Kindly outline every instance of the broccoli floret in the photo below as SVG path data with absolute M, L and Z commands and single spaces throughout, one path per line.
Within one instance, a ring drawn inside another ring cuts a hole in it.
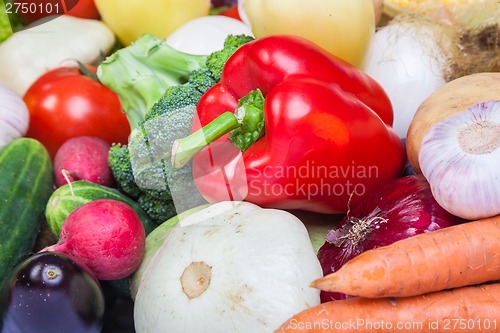
M 218 82 L 213 76 L 208 68 L 203 68 L 205 69 L 196 70 L 191 73 L 188 80 L 188 84 L 201 93 L 203 93 L 213 86 Z
M 128 47 L 120 49 L 108 57 L 99 65 L 97 73 L 99 80 L 118 94 L 123 108 L 127 115 L 131 128 L 135 129 L 140 122 L 144 120 L 144 115 L 160 98 L 168 87 L 185 83 L 192 71 L 206 67 L 207 55 L 196 55 L 182 52 L 168 45 L 164 40 L 145 33 Z
M 165 93 L 155 105 L 146 113 L 145 117 L 145 121 L 148 121 L 157 117 L 165 114 L 173 110 L 175 110 L 191 105 L 196 105 L 201 97 L 202 93 L 189 84 L 182 85 L 174 86 L 167 88 Z
M 253 40 L 254 38 L 250 36 L 244 35 L 230 35 L 224 40 L 224 48 L 209 55 L 206 62 L 206 66 L 211 73 L 213 77 L 217 82 L 220 80 L 222 71 L 225 64 L 232 54 L 241 46 Z
M 136 185 L 135 180 L 133 174 L 129 151 L 127 145 L 113 144 L 109 151 L 108 157 L 108 161 L 112 171 L 114 177 L 117 183 L 117 188 L 124 193 L 133 198 L 137 198 L 142 192 L 140 188 Z
M 169 195 L 165 195 L 165 191 L 155 191 L 151 190 L 143 193 L 138 199 L 138 203 L 144 211 L 151 218 L 159 224 L 163 222 L 176 215 L 177 213 L 174 203 Z
M 204 92 L 216 84 L 215 80 L 207 69 L 194 70 L 189 78 L 187 83 L 167 88 L 164 94 L 145 115 L 145 121 L 147 121 L 169 112 L 175 110 L 191 105 L 196 105 Z M 192 118 L 192 114 L 188 116 Z

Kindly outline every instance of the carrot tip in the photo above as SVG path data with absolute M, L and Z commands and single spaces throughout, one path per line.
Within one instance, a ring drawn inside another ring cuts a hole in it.
M 322 285 L 323 287 L 325 283 L 324 278 L 321 278 L 317 279 L 312 282 L 311 281 L 310 287 L 316 288 L 318 289 L 322 289 Z
M 339 278 L 335 273 L 331 273 L 327 275 L 313 281 L 310 285 L 311 287 L 319 289 L 323 291 L 332 292 L 336 292 L 340 290 L 337 290 L 338 286 Z

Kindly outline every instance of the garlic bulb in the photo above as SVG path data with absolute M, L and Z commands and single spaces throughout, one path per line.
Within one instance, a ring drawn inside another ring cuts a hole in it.
M 485 101 L 475 104 L 461 113 L 443 120 L 434 125 L 424 137 L 419 154 L 419 161 L 422 172 L 430 184 L 432 192 L 437 202 L 450 213 L 463 218 L 473 220 L 494 216 L 500 214 L 500 101 Z

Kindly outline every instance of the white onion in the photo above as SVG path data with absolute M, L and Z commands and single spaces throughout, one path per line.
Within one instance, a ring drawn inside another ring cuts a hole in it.
M 27 133 L 29 121 L 29 112 L 27 107 L 23 100 L 16 94 L 3 84 L 0 84 L 0 147 L 4 146 L 11 141 L 17 138 L 23 137 Z
M 420 24 L 409 22 L 399 22 L 381 28 L 376 32 L 369 50 L 364 71 L 378 81 L 388 94 L 394 109 L 394 129 L 401 138 L 406 137 L 409 125 L 419 105 L 433 92 L 446 83 L 442 69 L 442 64 L 446 61 L 439 44 L 439 35 L 432 29 Z

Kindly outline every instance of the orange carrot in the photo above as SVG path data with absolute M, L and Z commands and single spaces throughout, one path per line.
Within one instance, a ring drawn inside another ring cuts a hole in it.
M 466 223 L 411 237 L 386 246 L 364 252 L 348 262 L 337 271 L 313 282 L 312 286 L 325 291 L 345 293 L 349 295 L 365 297 L 403 297 L 423 294 L 436 291 L 483 283 L 489 281 L 500 280 L 500 216 L 493 217 Z
M 443 332 L 476 333 L 487 333 L 500 332 L 500 283 L 470 286 L 427 294 L 402 298 L 352 298 L 324 303 L 304 310 L 287 320 L 275 333 L 326 333 L 330 332 L 343 333 L 355 332 L 360 333 L 368 332 L 387 333 L 439 333 Z

